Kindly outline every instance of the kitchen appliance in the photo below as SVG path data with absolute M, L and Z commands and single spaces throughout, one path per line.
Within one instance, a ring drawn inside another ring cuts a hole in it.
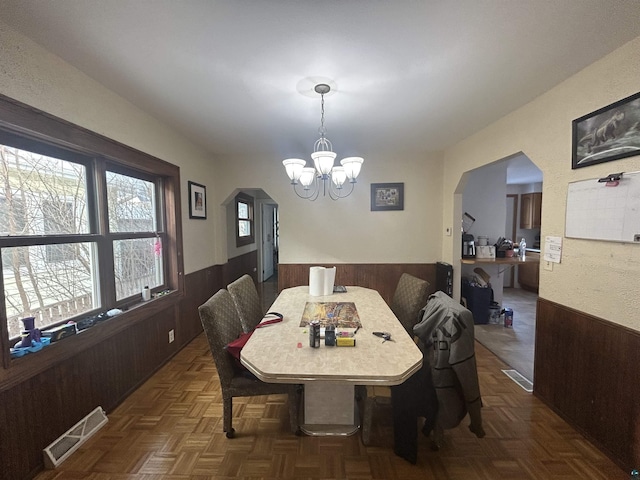
M 476 252 L 475 258 L 492 259 L 496 259 L 496 251 L 494 245 L 489 246 L 487 245 L 483 246 L 479 244 L 475 249 L 475 254 Z
M 475 258 L 476 254 L 475 240 L 473 235 L 466 233 L 462 233 L 462 258 Z
M 467 233 L 476 220 L 473 216 L 466 212 L 463 213 L 462 220 L 462 258 L 475 258 L 476 254 L 475 240 L 472 234 Z
M 442 291 L 448 295 L 448 296 L 453 297 L 453 268 L 450 264 L 443 262 L 436 262 L 436 291 Z

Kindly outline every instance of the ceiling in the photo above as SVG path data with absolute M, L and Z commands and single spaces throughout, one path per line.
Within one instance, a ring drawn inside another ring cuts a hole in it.
M 332 0 L 319 1 L 261 0 L 0 0 L 0 19 L 147 112 L 170 125 L 214 154 L 309 158 L 320 124 L 320 96 L 312 91 L 315 83 L 328 82 L 333 90 L 325 96 L 325 126 L 339 158 L 381 151 L 421 152 L 444 149 L 526 103 L 640 34 L 640 4 L 639 0 L 426 0 L 422 1 Z

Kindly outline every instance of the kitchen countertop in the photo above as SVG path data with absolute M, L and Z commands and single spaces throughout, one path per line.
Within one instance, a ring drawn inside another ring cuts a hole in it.
M 525 259 L 523 260 L 516 256 L 512 257 L 496 258 L 495 259 L 489 258 L 462 258 L 460 263 L 469 265 L 478 264 L 510 265 L 514 265 L 528 263 L 539 263 L 539 255 L 534 255 L 530 256 L 525 256 Z M 538 253 L 540 251 L 535 252 L 535 250 L 530 252 L 533 254 Z M 529 249 L 526 251 L 529 252 Z

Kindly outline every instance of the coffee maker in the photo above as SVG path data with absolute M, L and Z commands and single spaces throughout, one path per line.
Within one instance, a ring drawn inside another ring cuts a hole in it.
M 462 258 L 475 258 L 476 254 L 475 242 L 474 235 L 467 233 L 475 221 L 476 220 L 473 216 L 466 212 L 463 213 L 462 220 Z
M 475 258 L 476 254 L 475 243 L 474 235 L 466 233 L 462 233 L 462 258 Z

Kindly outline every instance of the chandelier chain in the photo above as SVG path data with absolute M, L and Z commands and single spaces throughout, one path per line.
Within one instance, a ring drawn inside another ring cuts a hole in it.
M 326 129 L 325 131 L 324 122 L 324 116 L 325 112 L 324 107 L 324 94 L 321 94 L 321 123 L 320 132 L 319 132 L 324 139 L 326 131 Z

